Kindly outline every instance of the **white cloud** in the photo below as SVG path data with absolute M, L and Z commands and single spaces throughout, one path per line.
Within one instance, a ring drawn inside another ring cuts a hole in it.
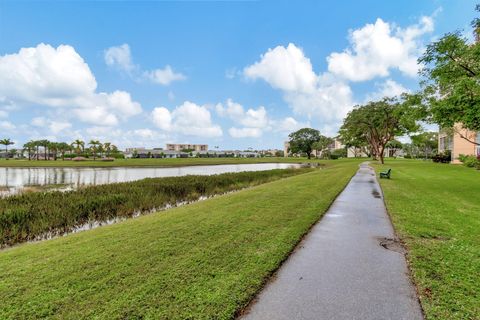
M 269 121 L 266 109 L 262 105 L 256 109 L 250 108 L 246 111 L 242 105 L 233 101 L 232 99 L 227 99 L 225 106 L 220 103 L 215 106 L 217 114 L 223 117 L 227 117 L 234 121 L 235 124 L 243 126 L 243 128 L 232 127 L 229 131 L 230 135 L 235 138 L 254 137 L 260 137 L 265 130 L 270 130 Z
M 0 121 L 0 129 L 7 131 L 11 131 L 15 129 L 17 127 L 14 124 L 8 121 Z
M 292 117 L 287 117 L 283 119 L 282 120 L 273 122 L 272 125 L 275 131 L 288 132 L 292 132 L 302 128 L 309 127 L 310 127 L 310 123 L 303 123 L 299 122 L 295 119 Z
M 348 84 L 327 73 L 322 75 L 316 75 L 308 58 L 304 55 L 303 51 L 294 44 L 290 43 L 287 48 L 279 46 L 274 49 L 269 49 L 265 54 L 261 56 L 261 61 L 245 68 L 244 73 L 247 78 L 255 79 L 260 78 L 266 81 L 274 88 L 280 89 L 283 93 L 284 100 L 291 106 L 295 114 L 306 116 L 310 119 L 313 118 L 321 122 L 331 122 L 338 123 L 346 114 L 353 104 L 353 94 Z
M 160 68 L 142 72 L 139 66 L 134 64 L 129 45 L 125 43 L 119 46 L 114 46 L 109 48 L 104 51 L 104 60 L 107 65 L 118 69 L 124 71 L 132 77 L 140 79 L 141 76 L 155 83 L 160 84 L 165 86 L 170 84 L 171 82 L 176 81 L 185 80 L 186 76 L 180 73 L 175 72 L 170 65 L 166 65 L 163 69 Z
M 221 127 L 212 123 L 211 115 L 210 112 L 206 106 L 201 106 L 186 100 L 182 105 L 178 106 L 172 111 L 170 112 L 167 108 L 161 107 L 154 108 L 152 112 L 152 120 L 157 127 L 164 130 L 191 136 L 208 137 L 217 137 L 222 136 L 223 133 Z
M 273 49 L 269 49 L 266 53 L 262 55 L 260 61 L 244 69 L 244 73 L 247 78 L 254 79 L 262 79 L 268 83 L 274 88 L 286 91 L 303 92 L 312 92 L 315 88 L 317 77 L 314 72 L 310 60 L 304 54 L 302 50 L 292 43 L 286 47 L 278 46 Z
M 152 119 L 155 125 L 159 128 L 168 132 L 171 128 L 172 117 L 170 112 L 167 108 L 161 107 L 156 107 L 152 112 Z
M 371 93 L 366 96 L 365 102 L 378 100 L 382 99 L 386 97 L 393 97 L 401 95 L 403 93 L 407 93 L 411 91 L 395 81 L 391 79 L 387 79 L 387 80 L 380 84 L 376 84 L 377 91 Z
M 65 117 L 71 117 L 75 116 L 81 121 L 95 124 L 108 125 L 118 124 L 118 118 L 123 120 L 141 112 L 141 107 L 139 103 L 132 101 L 129 93 L 122 91 L 116 91 L 112 93 L 96 92 L 97 84 L 94 76 L 86 63 L 73 47 L 66 45 L 61 45 L 57 48 L 41 43 L 37 47 L 27 48 L 22 48 L 18 53 L 0 56 L 0 98 L 24 106 L 43 106 L 61 108 Z
M 105 63 L 109 66 L 115 67 L 127 72 L 128 73 L 134 70 L 135 66 L 132 61 L 130 48 L 128 44 L 121 44 L 123 45 L 111 47 L 105 50 L 104 57 Z
M 353 81 L 363 81 L 372 79 L 376 77 L 384 77 L 389 76 L 391 69 L 398 69 L 404 74 L 410 76 L 415 76 L 420 68 L 416 61 L 422 50 L 420 39 L 424 34 L 433 32 L 433 19 L 430 17 L 421 17 L 419 23 L 408 27 L 404 29 L 395 27 L 395 26 L 378 18 L 374 24 L 368 24 L 361 28 L 351 31 L 349 38 L 351 46 L 340 53 L 336 52 L 332 53 L 327 59 L 328 63 L 328 69 L 331 73 L 348 80 Z
M 169 85 L 171 82 L 176 81 L 185 80 L 186 76 L 180 73 L 174 72 L 171 66 L 167 65 L 164 69 L 157 69 L 149 71 L 144 72 L 144 76 L 153 82 L 156 83 L 163 85 Z
M 31 124 L 36 127 L 41 128 L 48 128 L 52 134 L 57 134 L 61 132 L 72 127 L 71 123 L 67 121 L 52 120 L 44 117 L 36 117 L 31 120 Z
M 4 111 L 5 110 L 0 110 L 0 118 L 7 118 L 8 116 L 8 112 Z
M 262 134 L 262 130 L 259 128 L 249 128 L 247 127 L 243 128 L 239 128 L 233 127 L 229 129 L 229 133 L 232 137 L 237 138 L 253 138 L 260 137 Z

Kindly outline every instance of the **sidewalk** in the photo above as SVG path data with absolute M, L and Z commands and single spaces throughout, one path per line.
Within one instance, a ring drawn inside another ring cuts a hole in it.
M 405 259 L 400 246 L 390 239 L 395 237 L 383 201 L 381 191 L 373 170 L 363 163 L 359 170 L 322 219 L 312 229 L 296 250 L 282 266 L 275 277 L 263 290 L 241 319 L 371 319 L 402 319 L 409 320 L 422 319 L 422 312 L 409 277 Z

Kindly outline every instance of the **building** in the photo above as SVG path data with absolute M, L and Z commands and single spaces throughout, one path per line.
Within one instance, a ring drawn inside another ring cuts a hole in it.
M 451 151 L 451 162 L 457 164 L 462 163 L 459 161 L 459 157 L 461 154 L 465 155 L 469 155 L 480 156 L 480 146 L 473 143 L 464 139 L 466 138 L 477 143 L 480 143 L 480 132 L 476 132 L 468 130 L 463 128 L 461 124 L 456 124 L 452 130 L 444 130 L 440 129 L 438 137 L 438 149 L 439 153 L 443 153 L 447 151 Z
M 177 152 L 185 150 L 189 150 L 199 152 L 204 151 L 208 151 L 208 145 L 206 144 L 166 144 L 166 150 L 171 151 L 177 151 Z

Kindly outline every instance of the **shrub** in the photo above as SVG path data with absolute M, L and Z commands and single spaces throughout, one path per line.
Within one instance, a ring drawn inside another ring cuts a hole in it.
M 451 153 L 450 151 L 446 151 L 443 153 L 439 153 L 435 154 L 432 158 L 433 162 L 440 163 L 450 163 L 451 161 Z
M 460 156 L 459 154 L 459 159 L 465 166 L 470 167 L 480 168 L 480 161 L 478 158 L 478 157 L 471 155 L 465 155 L 461 154 Z

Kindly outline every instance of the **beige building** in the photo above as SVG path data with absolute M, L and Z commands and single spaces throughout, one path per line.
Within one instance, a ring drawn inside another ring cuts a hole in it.
M 203 151 L 208 151 L 208 145 L 204 144 L 166 144 L 166 150 L 170 151 L 174 151 L 191 150 L 198 152 Z
M 444 130 L 440 130 L 438 137 L 438 151 L 440 152 L 451 151 L 452 163 L 458 164 L 461 163 L 458 158 L 462 154 L 467 155 L 471 155 L 480 156 L 480 146 L 474 144 L 468 141 L 464 138 L 462 136 L 470 140 L 475 142 L 480 143 L 480 132 L 476 132 L 468 130 L 463 128 L 461 124 L 456 124 L 453 130 L 450 132 Z

